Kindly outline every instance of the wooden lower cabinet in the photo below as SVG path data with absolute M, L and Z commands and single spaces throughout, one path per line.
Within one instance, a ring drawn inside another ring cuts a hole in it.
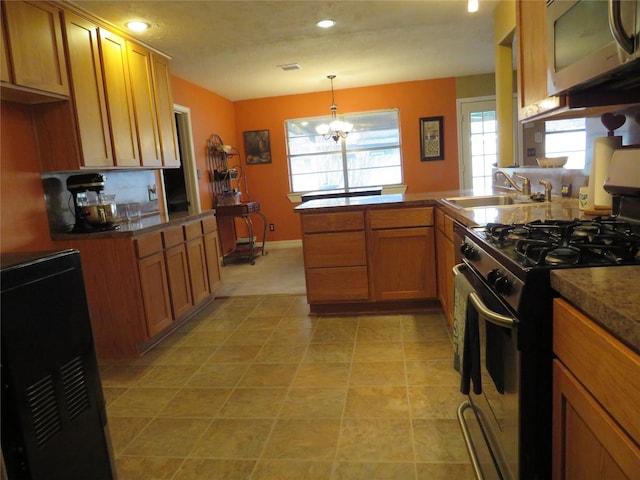
M 349 267 L 331 267 L 308 269 L 306 272 L 307 294 L 308 303 L 342 302 L 365 301 L 369 300 L 369 293 L 367 271 L 367 266 L 351 266 Z
M 222 284 L 222 278 L 220 262 L 220 245 L 217 232 L 211 232 L 213 233 L 208 233 L 203 236 L 206 259 L 207 271 L 209 283 L 210 291 L 214 292 L 220 288 Z
M 638 419 L 638 405 L 640 401 L 640 356 L 622 344 L 583 314 L 562 300 L 556 299 L 554 303 L 554 351 L 559 358 L 554 361 L 553 376 L 553 480 L 615 480 L 640 478 L 640 423 Z
M 189 271 L 189 278 L 191 287 L 191 291 L 194 304 L 198 304 L 207 298 L 210 294 L 206 261 L 207 262 L 205 251 L 203 237 L 186 242 L 186 248 Z
M 72 239 L 59 242 L 60 248 L 77 248 L 80 252 L 97 352 L 100 359 L 122 358 L 139 356 L 210 301 L 221 284 L 219 257 L 217 250 L 217 232 L 210 226 L 215 224 L 215 217 L 210 217 L 133 237 L 124 235 L 110 238 L 93 238 L 89 235 L 77 235 Z
M 453 219 L 444 213 L 441 209 L 437 209 L 435 213 L 435 221 L 436 225 L 435 236 L 436 265 L 437 277 L 438 297 L 446 317 L 450 325 L 453 326 L 454 294 L 454 276 L 452 270 L 455 264 L 455 253 L 453 239 Z
M 206 261 L 206 266 L 210 292 L 213 293 L 222 286 L 222 278 L 220 261 L 221 255 L 221 249 L 217 229 L 216 217 L 208 217 L 202 220 L 203 239 Z
M 186 248 L 184 244 L 180 244 L 168 249 L 164 252 L 167 269 L 167 273 L 173 314 L 174 318 L 179 318 L 191 309 L 194 304 L 192 299 L 189 276 L 189 271 Z
M 374 299 L 379 301 L 392 300 L 408 300 L 430 298 L 435 298 L 437 294 L 434 251 L 434 227 L 415 227 L 409 228 L 374 230 L 371 234 L 372 251 L 371 256 L 371 271 Z
M 140 279 L 141 292 L 145 310 L 145 317 L 148 334 L 151 337 L 155 336 L 171 324 L 173 320 L 167 277 L 167 272 L 163 253 L 160 251 L 149 256 L 138 260 L 138 267 Z
M 334 304 L 338 312 L 342 307 L 346 311 L 386 309 L 400 302 L 422 301 L 437 298 L 433 211 L 433 207 L 407 207 L 403 208 L 379 208 L 326 212 L 302 212 L 301 217 L 307 296 L 312 312 L 329 312 Z

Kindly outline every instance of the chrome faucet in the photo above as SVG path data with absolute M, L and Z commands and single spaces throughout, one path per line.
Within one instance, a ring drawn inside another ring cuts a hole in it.
M 547 202 L 551 202 L 551 196 L 552 186 L 549 180 L 542 179 L 538 182 L 545 187 L 545 201 Z
M 498 170 L 494 173 L 493 180 L 494 178 L 494 183 L 498 181 L 498 174 L 502 174 L 508 182 L 515 190 L 524 195 L 530 195 L 531 193 L 530 181 L 527 177 L 514 173 L 511 178 L 507 173 L 502 170 Z M 522 185 L 521 187 L 514 181 L 512 177 L 522 179 Z

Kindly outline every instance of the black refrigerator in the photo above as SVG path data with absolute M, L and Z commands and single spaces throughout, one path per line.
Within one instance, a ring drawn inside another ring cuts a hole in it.
M 108 480 L 117 478 L 111 450 L 105 403 L 103 396 L 79 254 L 77 250 L 48 252 L 0 254 L 1 282 L 1 431 L 2 453 L 9 480 L 33 479 Z

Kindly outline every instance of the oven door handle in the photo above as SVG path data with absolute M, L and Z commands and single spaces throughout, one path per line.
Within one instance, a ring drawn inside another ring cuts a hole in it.
M 488 321 L 499 326 L 511 329 L 515 326 L 516 320 L 512 317 L 502 315 L 486 307 L 480 298 L 474 291 L 469 294 L 469 299 L 477 310 L 480 315 Z
M 476 292 L 471 292 L 469 295 L 469 299 L 477 310 L 480 315 L 488 321 L 502 327 L 508 328 L 510 329 L 514 327 L 517 322 L 513 317 L 502 315 L 488 308 L 482 301 Z M 462 269 L 467 267 L 463 262 L 454 266 L 453 269 L 454 276 L 462 274 Z

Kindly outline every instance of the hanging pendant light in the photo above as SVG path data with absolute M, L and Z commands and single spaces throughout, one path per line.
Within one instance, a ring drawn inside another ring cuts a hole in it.
M 330 107 L 332 120 L 329 124 L 322 124 L 317 126 L 316 129 L 317 133 L 324 136 L 323 137 L 327 140 L 331 138 L 336 142 L 341 138 L 346 138 L 349 132 L 352 130 L 353 126 L 351 123 L 343 121 L 337 119 L 337 106 L 334 99 L 333 79 L 337 76 L 335 75 L 330 75 L 326 77 L 331 80 L 331 91 L 332 103 Z

